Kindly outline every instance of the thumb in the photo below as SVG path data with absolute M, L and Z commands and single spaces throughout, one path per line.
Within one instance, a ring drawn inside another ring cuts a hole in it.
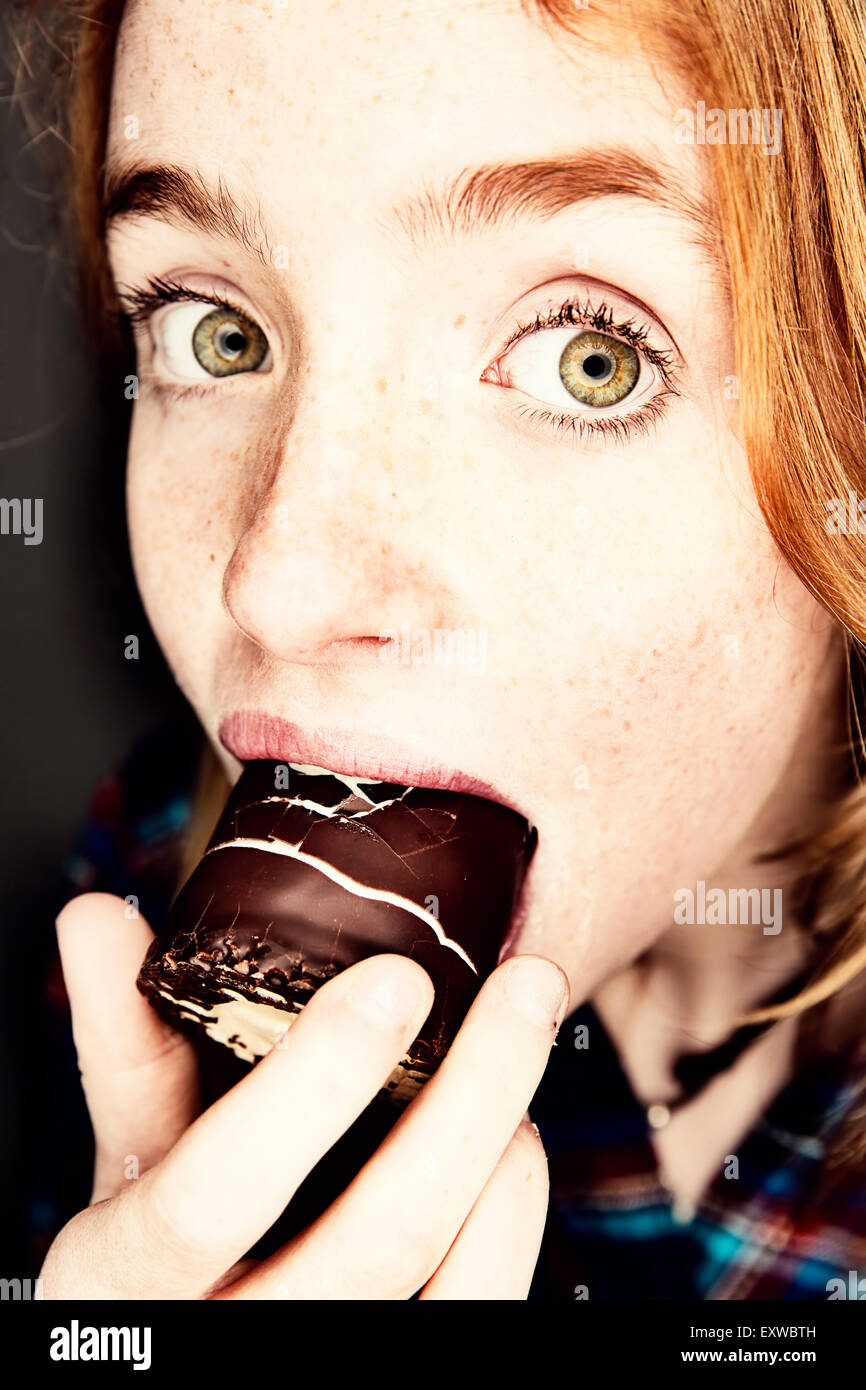
M 144 1173 L 165 1155 L 200 1111 L 197 1060 L 189 1040 L 161 1020 L 136 987 L 136 977 L 154 933 L 137 913 L 130 917 L 124 900 L 100 892 L 78 896 L 64 907 L 57 919 L 58 946 L 72 1017 L 72 1029 L 82 1081 L 97 1145 L 92 1203 L 120 1192 L 129 1180 Z

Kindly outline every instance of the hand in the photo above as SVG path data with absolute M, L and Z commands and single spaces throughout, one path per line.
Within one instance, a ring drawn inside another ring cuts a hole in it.
M 58 938 L 82 1080 L 97 1143 L 92 1203 L 69 1221 L 51 1246 L 40 1274 L 45 1299 L 409 1299 L 522 1299 L 528 1294 L 547 1210 L 547 1158 L 526 1113 L 567 1005 L 567 981 L 558 967 L 539 957 L 516 957 L 502 964 L 485 983 L 443 1063 L 340 1197 L 314 1223 L 261 1263 L 242 1258 L 279 1217 L 301 1182 L 374 1097 L 416 1036 L 433 1003 L 433 987 L 424 969 L 406 957 L 382 954 L 347 969 L 319 989 L 279 1045 L 202 1114 L 195 1055 L 189 1040 L 162 1021 L 134 985 L 151 933 L 142 919 L 128 920 L 122 899 L 92 893 L 74 899 L 57 918 Z M 137 1157 L 139 1177 L 129 1178 L 130 1156 Z

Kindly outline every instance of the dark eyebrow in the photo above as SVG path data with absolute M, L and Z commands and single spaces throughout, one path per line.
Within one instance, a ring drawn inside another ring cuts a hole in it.
M 549 218 L 581 202 L 615 196 L 649 200 L 689 224 L 695 244 L 713 261 L 724 268 L 717 223 L 709 203 L 692 197 L 667 170 L 626 149 L 610 148 L 558 159 L 486 165 L 459 173 L 436 192 L 428 188 L 399 202 L 389 214 L 415 249 L 492 229 L 523 217 Z M 194 227 L 238 242 L 266 265 L 272 261 L 261 208 L 247 197 L 233 194 L 220 175 L 214 186 L 198 171 L 168 164 L 108 171 L 105 187 L 104 212 L 106 227 L 127 216 L 148 215 Z
M 180 166 L 157 165 L 108 170 L 103 198 L 103 213 L 106 231 L 123 218 L 135 216 L 153 216 L 174 224 L 190 226 L 237 242 L 263 263 L 271 265 L 271 252 L 260 208 L 249 199 L 233 193 L 219 174 L 216 185 L 211 185 L 198 170 L 189 170 Z

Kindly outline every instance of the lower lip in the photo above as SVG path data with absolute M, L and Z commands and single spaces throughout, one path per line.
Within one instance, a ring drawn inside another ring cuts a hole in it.
M 346 731 L 313 729 L 258 711 L 239 711 L 223 721 L 219 729 L 219 738 L 225 748 L 239 761 L 270 760 L 320 767 L 332 772 L 402 785 L 447 790 L 479 796 L 510 805 L 495 788 L 456 769 L 414 761 L 409 751 L 387 738 L 373 739 Z

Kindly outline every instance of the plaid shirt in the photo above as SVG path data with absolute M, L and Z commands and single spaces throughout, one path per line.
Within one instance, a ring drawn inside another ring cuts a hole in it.
M 738 1300 L 767 1299 L 826 1300 L 831 1296 L 856 1297 L 859 1278 L 866 1298 L 866 1170 L 848 1167 L 829 1170 L 822 1160 L 829 1137 L 866 1094 L 866 1038 L 839 1055 L 822 1057 L 800 1069 L 772 1103 L 689 1215 L 680 1214 L 660 1178 L 644 1111 L 633 1094 L 612 1043 L 592 1005 L 585 1002 L 564 1021 L 530 1110 L 549 1157 L 551 1195 L 547 1226 L 529 1298 L 536 1300 Z M 92 889 L 134 896 L 153 927 L 159 925 L 174 892 L 183 832 L 189 821 L 200 739 L 197 729 L 187 722 L 144 741 L 119 773 L 100 785 L 66 868 L 69 896 Z M 34 1274 L 56 1232 L 88 1198 L 92 1143 L 78 1076 L 65 992 L 56 949 L 46 978 L 45 1013 L 48 1024 L 44 1068 L 51 1079 L 27 1212 Z M 575 1047 L 577 1025 L 586 1025 L 589 1047 Z M 55 1163 L 59 1144 L 72 1159 Z
M 661 1181 L 644 1110 L 632 1093 L 613 1046 L 596 1012 L 586 1003 L 565 1022 L 530 1110 L 548 1152 L 551 1194 L 547 1228 L 531 1296 L 545 1299 L 828 1300 L 828 1281 L 842 1279 L 846 1298 L 861 1276 L 866 1289 L 866 1172 L 848 1169 L 829 1173 L 822 1161 L 828 1139 L 864 1092 L 866 1049 L 862 1041 L 843 1055 L 821 1058 L 799 1070 L 717 1174 L 693 1212 L 682 1216 Z M 576 1050 L 574 1026 L 585 1023 L 589 1047 Z

